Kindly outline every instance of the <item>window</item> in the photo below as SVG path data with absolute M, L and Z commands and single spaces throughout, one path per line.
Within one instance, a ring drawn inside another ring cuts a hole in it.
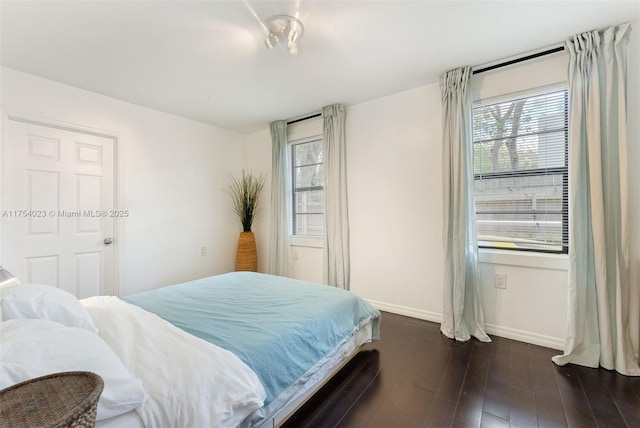
M 324 176 L 323 159 L 323 149 L 321 136 L 310 139 L 294 141 L 291 145 L 292 185 L 292 235 L 309 236 L 322 236 L 324 232 L 324 199 L 323 180 Z
M 567 253 L 568 247 L 568 112 L 568 97 L 566 88 L 487 104 L 477 104 L 473 109 L 474 190 L 478 240 L 479 247 L 561 253 Z

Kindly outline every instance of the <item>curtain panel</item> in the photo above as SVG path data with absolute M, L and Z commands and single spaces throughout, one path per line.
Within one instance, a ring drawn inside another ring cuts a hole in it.
M 467 87 L 471 72 L 470 67 L 464 67 L 446 72 L 440 79 L 443 113 L 443 167 L 444 221 L 443 237 L 445 253 L 445 274 L 443 316 L 441 331 L 447 337 L 461 341 L 467 341 L 472 336 L 483 342 L 491 342 L 484 329 L 484 317 L 480 299 L 478 255 L 473 187 L 474 178 L 472 157 L 473 151 L 471 140 L 471 104 Z
M 290 192 L 288 175 L 290 171 L 287 140 L 287 125 L 285 121 L 277 121 L 270 124 L 272 144 L 272 170 L 271 193 L 271 216 L 269 273 L 274 275 L 289 276 L 290 252 L 289 234 Z
M 591 367 L 601 366 L 626 375 L 640 375 L 640 368 L 633 355 L 629 324 L 630 302 L 628 206 L 626 94 L 627 59 L 630 25 L 625 24 L 600 31 L 593 31 L 575 35 L 564 43 L 570 56 L 569 65 L 569 91 L 570 107 L 569 130 L 569 212 L 570 226 L 568 321 L 564 355 L 553 357 L 553 361 L 559 365 L 570 363 Z
M 348 290 L 350 286 L 349 224 L 348 216 L 347 189 L 346 144 L 345 130 L 346 112 L 344 106 L 337 104 L 322 108 L 323 124 L 323 159 L 325 171 L 324 187 L 325 209 L 324 279 L 324 283 Z

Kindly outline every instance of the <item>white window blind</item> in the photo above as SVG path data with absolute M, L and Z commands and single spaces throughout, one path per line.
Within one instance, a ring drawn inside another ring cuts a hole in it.
M 567 89 L 540 92 L 498 102 L 477 104 L 473 110 L 473 132 L 474 186 L 478 241 L 479 247 L 533 251 L 566 253 L 568 248 L 568 172 L 567 155 L 568 133 L 567 127 L 568 115 Z
M 323 176 L 324 172 L 323 161 L 323 142 L 322 137 L 291 143 L 292 175 L 292 210 L 292 229 L 293 235 L 308 236 L 322 236 L 324 232 L 324 199 Z

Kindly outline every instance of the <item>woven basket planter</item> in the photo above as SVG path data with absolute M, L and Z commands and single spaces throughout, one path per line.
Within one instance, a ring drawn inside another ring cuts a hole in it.
M 253 232 L 241 232 L 239 236 L 236 260 L 236 265 L 235 267 L 236 271 L 250 271 L 257 272 L 258 264 L 255 236 Z

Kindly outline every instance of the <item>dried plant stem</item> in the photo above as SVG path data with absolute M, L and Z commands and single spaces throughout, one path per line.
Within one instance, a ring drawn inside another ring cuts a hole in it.
M 250 232 L 256 212 L 258 198 L 262 190 L 266 176 L 262 174 L 257 177 L 243 170 L 242 175 L 239 179 L 230 174 L 229 175 L 231 182 L 228 189 L 224 190 L 231 196 L 233 202 L 234 210 L 239 217 L 242 223 L 244 232 Z

